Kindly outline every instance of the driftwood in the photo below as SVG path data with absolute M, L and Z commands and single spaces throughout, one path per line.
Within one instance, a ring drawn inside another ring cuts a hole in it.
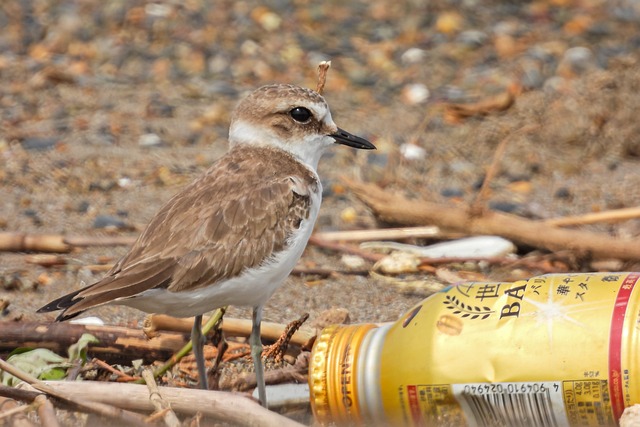
M 162 413 L 162 417 L 168 427 L 180 427 L 181 423 L 171 408 L 171 405 L 163 397 L 156 383 L 151 370 L 147 368 L 143 370 L 142 374 L 149 392 L 149 400 L 157 412 Z
M 152 314 L 145 317 L 144 328 L 145 333 L 149 336 L 154 336 L 155 332 L 160 331 L 169 331 L 189 333 L 193 325 L 193 318 L 175 318 L 170 316 L 159 314 Z M 252 325 L 250 320 L 231 318 L 224 318 L 222 323 L 221 330 L 230 336 L 238 336 L 249 337 Z M 287 325 L 270 322 L 261 322 L 261 336 L 267 340 L 276 341 L 284 332 Z M 292 343 L 303 346 L 308 345 L 316 336 L 316 332 L 314 328 L 303 326 L 296 331 L 291 340 Z
M 560 227 L 561 226 L 572 226 L 605 222 L 614 222 L 638 218 L 640 218 L 640 207 L 633 207 L 631 208 L 627 208 L 603 211 L 604 212 L 590 213 L 582 215 L 554 218 L 544 221 L 545 225 Z
M 112 326 L 94 326 L 63 323 L 25 322 L 0 322 L 0 351 L 11 351 L 18 347 L 47 348 L 59 354 L 65 354 L 69 346 L 77 342 L 84 332 L 94 335 L 100 342 L 90 345 L 90 354 L 113 363 L 128 363 L 133 359 L 143 358 L 147 363 L 169 358 L 187 342 L 183 334 L 165 333 L 149 340 L 142 330 Z
M 60 235 L 32 234 L 13 232 L 0 233 L 0 251 L 11 251 L 15 252 L 22 251 L 27 252 L 31 251 L 38 252 L 52 252 L 65 253 L 71 251 L 72 247 L 64 242 L 64 237 Z
M 50 396 L 63 401 L 67 404 L 81 411 L 96 414 L 117 420 L 118 424 L 122 425 L 147 426 L 144 418 L 135 413 L 106 404 L 89 400 L 86 395 L 74 396 L 64 391 L 60 391 L 51 387 L 43 382 L 0 359 L 0 369 L 24 381 L 25 385 Z M 73 386 L 79 382 L 66 382 L 66 384 Z
M 345 241 L 356 242 L 382 240 L 398 240 L 412 238 L 442 238 L 443 234 L 438 227 L 432 226 L 425 226 L 421 227 L 411 227 L 365 230 L 334 231 L 332 232 L 320 232 L 314 233 L 315 238 L 325 241 Z
M 301 427 L 299 423 L 264 408 L 260 404 L 244 395 L 235 393 L 167 387 L 158 387 L 159 392 L 175 412 L 186 414 L 195 414 L 199 412 L 204 415 L 232 425 L 246 426 Z M 146 386 L 133 384 L 111 383 L 87 381 L 75 382 L 53 381 L 45 381 L 46 385 L 57 392 L 62 393 L 72 398 L 86 400 L 89 396 L 94 402 L 105 404 L 132 411 L 153 411 L 154 407 L 149 398 L 149 393 Z
M 600 259 L 640 260 L 640 246 L 636 240 L 626 240 L 614 238 L 599 233 L 577 230 L 562 229 L 546 225 L 544 221 L 534 221 L 499 212 L 485 211 L 478 215 L 472 215 L 468 209 L 419 200 L 410 200 L 399 194 L 385 191 L 376 185 L 346 180 L 342 182 L 355 193 L 382 220 L 406 226 L 431 224 L 450 230 L 463 232 L 472 235 L 498 235 L 513 241 L 553 251 L 570 250 L 580 255 L 586 255 Z

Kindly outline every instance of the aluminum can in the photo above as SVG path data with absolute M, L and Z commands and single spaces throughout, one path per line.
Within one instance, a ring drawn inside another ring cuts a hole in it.
M 464 426 L 615 426 L 625 407 L 640 402 L 640 361 L 638 354 L 640 329 L 640 273 L 606 273 L 550 274 L 514 282 L 466 283 L 448 287 L 424 300 L 391 324 L 336 325 L 323 329 L 312 350 L 309 374 L 312 407 L 317 421 L 325 425 Z

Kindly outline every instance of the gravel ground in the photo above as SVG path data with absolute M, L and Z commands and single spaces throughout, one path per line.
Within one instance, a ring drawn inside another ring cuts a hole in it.
M 191 1 L 4 0 L 0 8 L 0 231 L 97 236 L 135 236 L 163 203 L 225 151 L 229 114 L 242 94 L 264 84 L 281 81 L 314 88 L 318 61 L 332 59 L 325 94 L 337 125 L 371 140 L 380 148 L 374 153 L 357 153 L 338 147 L 322 160 L 320 170 L 327 191 L 317 230 L 347 230 L 381 226 L 362 204 L 341 190 L 337 176 L 382 183 L 391 191 L 403 191 L 413 197 L 461 205 L 472 200 L 499 141 L 510 138 L 489 202 L 495 208 L 537 219 L 635 206 L 640 203 L 639 45 L 640 2 L 627 0 L 478 1 L 474 0 L 317 2 L 297 1 Z M 264 319 L 287 322 L 309 311 L 312 319 L 331 306 L 347 308 L 352 322 L 392 320 L 423 297 L 393 290 L 369 276 L 338 276 L 327 279 L 292 277 L 268 303 Z M 51 319 L 51 315 L 35 315 L 34 310 L 54 297 L 99 279 L 103 273 L 85 266 L 112 263 L 127 250 L 123 247 L 85 248 L 64 256 L 67 265 L 50 269 L 26 263 L 25 253 L 0 253 L 1 298 L 10 302 L 5 320 Z M 451 114 L 450 103 L 478 103 L 508 94 L 514 94 L 514 104 L 465 119 Z M 91 312 L 110 323 L 137 325 L 143 316 L 139 311 L 108 306 Z M 345 268 L 338 255 L 310 246 L 301 261 L 302 266 Z M 640 220 L 593 226 L 589 229 L 624 237 L 640 236 Z M 488 277 L 509 279 L 509 272 L 488 273 Z M 247 316 L 247 310 L 234 309 L 230 315 Z

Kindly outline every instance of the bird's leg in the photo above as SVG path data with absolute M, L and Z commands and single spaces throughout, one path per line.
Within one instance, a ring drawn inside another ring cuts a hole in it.
M 262 353 L 262 345 L 260 331 L 262 312 L 263 306 L 258 306 L 253 308 L 252 321 L 252 330 L 250 338 L 251 353 L 254 364 L 256 376 L 256 380 L 258 389 L 259 399 L 263 407 L 267 407 L 265 382 L 264 379 L 264 370 L 261 357 Z
M 199 381 L 200 388 L 205 390 L 209 389 L 208 388 L 205 362 L 204 355 L 204 337 L 201 330 L 202 319 L 202 315 L 197 315 L 195 318 L 191 334 L 192 347 L 194 356 L 195 357 L 198 371 Z

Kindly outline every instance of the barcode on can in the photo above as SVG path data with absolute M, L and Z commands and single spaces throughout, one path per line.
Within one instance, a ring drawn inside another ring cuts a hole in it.
M 505 382 L 501 383 L 476 383 L 456 384 L 452 386 L 454 395 L 464 412 L 468 426 L 473 427 L 517 426 L 536 427 L 564 427 L 570 425 L 565 413 L 561 382 Z

